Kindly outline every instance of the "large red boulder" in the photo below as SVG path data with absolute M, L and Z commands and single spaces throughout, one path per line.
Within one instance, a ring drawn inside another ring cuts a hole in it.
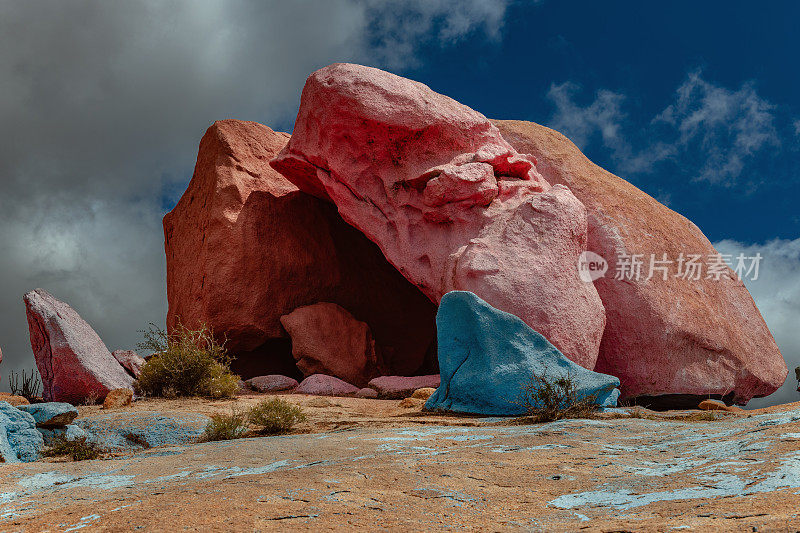
M 521 154 L 509 145 L 486 117 L 422 84 L 377 69 L 349 64 L 335 64 L 313 73 L 306 81 L 292 139 L 271 164 L 302 190 L 334 203 L 344 219 L 378 244 L 388 260 L 435 302 L 451 290 L 470 290 L 494 306 L 517 315 L 575 361 L 588 368 L 594 368 L 605 321 L 603 306 L 593 285 L 580 282 L 576 266 L 580 254 L 586 249 L 586 208 L 562 185 L 552 187 L 536 170 L 535 158 Z
M 700 255 L 704 262 L 713 261 L 716 251 L 697 226 L 627 182 L 590 162 L 571 141 L 557 132 L 534 123 L 517 121 L 494 121 L 505 139 L 518 150 L 533 154 L 538 160 L 537 168 L 550 183 L 566 185 L 587 208 L 589 215 L 588 249 L 601 255 L 609 262 L 608 273 L 594 282 L 605 306 L 607 320 L 596 371 L 620 377 L 623 395 L 629 397 L 674 395 L 723 396 L 742 404 L 754 397 L 768 395 L 782 385 L 787 374 L 787 367 L 773 338 L 746 288 L 727 267 L 723 276 L 707 278 L 707 270 L 697 280 L 676 275 L 678 258 Z M 638 281 L 628 270 L 617 280 L 618 260 L 626 255 L 641 254 L 645 266 Z M 648 280 L 651 254 L 663 261 L 666 253 L 667 276 L 660 269 Z M 678 398 L 668 398 L 673 404 Z
M 233 368 L 245 377 L 269 374 L 284 374 L 298 377 L 287 333 L 278 319 L 299 307 L 323 301 L 339 304 L 359 320 L 367 322 L 387 363 L 400 374 L 412 374 L 419 368 L 434 337 L 435 306 L 388 263 L 374 244 L 339 218 L 335 207 L 301 191 L 267 164 L 286 144 L 290 136 L 253 122 L 226 120 L 213 123 L 202 139 L 193 178 L 176 207 L 164 217 L 165 244 L 167 260 L 168 330 L 181 321 L 189 328 L 205 322 L 219 337 L 228 337 L 227 347 L 237 358 Z
M 42 289 L 37 289 L 24 295 L 32 349 L 43 385 L 43 396 L 45 401 L 82 403 L 88 399 L 102 399 L 113 389 L 132 389 L 133 379 L 114 357 L 94 330 L 67 304 L 57 299 Z
M 379 363 L 374 340 L 368 325 L 356 319 L 346 310 L 335 304 L 327 302 L 321 302 L 311 305 L 301 307 L 280 318 L 282 324 L 292 338 L 292 352 L 298 367 L 305 377 L 317 374 L 333 376 L 360 387 L 366 386 L 370 379 L 379 374 Z

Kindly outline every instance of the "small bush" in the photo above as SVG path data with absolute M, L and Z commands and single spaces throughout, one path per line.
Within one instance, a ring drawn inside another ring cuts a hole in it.
M 526 410 L 532 422 L 539 423 L 568 418 L 589 418 L 598 408 L 595 395 L 581 397 L 576 388 L 574 381 L 569 373 L 565 376 L 554 378 L 549 377 L 546 369 L 541 373 L 532 374 L 530 381 L 524 384 L 522 388 L 520 403 Z
M 261 428 L 259 433 L 273 435 L 288 432 L 297 423 L 305 421 L 306 417 L 301 408 L 279 398 L 275 398 L 262 401 L 249 410 L 248 417 L 250 423 Z
M 100 456 L 100 450 L 95 444 L 88 442 L 86 437 L 82 437 L 72 440 L 68 440 L 63 435 L 55 438 L 51 444 L 41 452 L 43 456 L 51 457 L 60 456 L 70 456 L 73 461 L 78 461 L 95 459 Z
M 234 396 L 237 389 L 238 377 L 230 372 L 230 364 L 232 359 L 227 353 L 223 343 L 218 342 L 210 329 L 203 325 L 198 330 L 192 330 L 179 324 L 170 334 L 152 324 L 148 330 L 144 332 L 145 341 L 137 346 L 143 350 L 150 350 L 156 353 L 142 366 L 140 375 L 135 385 L 138 394 L 163 397 L 202 396 L 213 398 L 222 398 Z
M 39 396 L 41 385 L 39 378 L 38 372 L 34 367 L 28 377 L 23 368 L 21 375 L 21 383 L 20 380 L 20 375 L 14 371 L 9 372 L 8 378 L 11 394 L 23 397 L 32 403 L 36 400 L 40 400 Z
M 245 414 L 234 410 L 229 414 L 216 414 L 211 416 L 211 420 L 206 426 L 203 434 L 200 439 L 201 442 L 208 442 L 237 439 L 243 437 L 248 432 L 248 427 L 246 422 L 247 418 Z

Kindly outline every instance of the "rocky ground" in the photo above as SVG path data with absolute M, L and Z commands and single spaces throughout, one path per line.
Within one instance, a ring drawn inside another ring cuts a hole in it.
M 672 412 L 657 414 L 639 409 L 634 417 L 560 421 L 537 425 L 519 425 L 505 419 L 427 415 L 416 408 L 401 408 L 398 401 L 285 395 L 288 400 L 303 405 L 310 419 L 290 435 L 213 443 L 165 446 L 86 462 L 42 462 L 4 465 L 0 471 L 0 528 L 4 531 L 178 531 L 342 530 L 349 529 L 418 531 L 436 529 L 567 531 L 670 531 L 675 530 L 796 531 L 800 526 L 800 403 L 741 413 Z M 252 394 L 233 401 L 145 400 L 117 412 L 121 417 L 152 412 L 178 414 L 226 412 L 233 406 L 244 408 L 264 397 Z M 82 407 L 81 419 L 104 415 L 97 407 Z

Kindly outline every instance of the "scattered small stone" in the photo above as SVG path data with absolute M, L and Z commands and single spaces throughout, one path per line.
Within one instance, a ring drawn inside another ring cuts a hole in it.
M 381 376 L 370 381 L 368 386 L 376 390 L 380 398 L 396 399 L 400 399 L 411 396 L 417 389 L 424 388 L 437 388 L 440 383 L 440 378 L 438 374 L 433 375 L 415 376 Z
M 129 389 L 120 388 L 110 391 L 106 396 L 103 403 L 103 409 L 111 409 L 124 407 L 130 405 L 133 401 L 133 392 Z
M 399 407 L 404 408 L 421 408 L 425 404 L 425 400 L 419 398 L 409 397 L 404 399 L 399 402 Z
M 71 423 L 78 415 L 78 410 L 72 404 L 61 402 L 47 402 L 29 405 L 21 405 L 16 408 L 32 415 L 37 427 L 52 427 L 65 426 Z
M 271 375 L 259 376 L 246 380 L 246 384 L 252 389 L 262 393 L 267 393 L 285 391 L 289 391 L 297 388 L 299 384 L 297 380 L 283 375 Z
M 21 396 L 3 392 L 4 393 L 0 393 L 0 401 L 4 401 L 7 402 L 13 406 L 25 405 L 29 405 L 30 403 L 26 398 Z
M 436 391 L 436 388 L 428 387 L 424 387 L 416 390 L 411 396 L 411 398 L 426 400 Z
M 698 407 L 700 410 L 709 411 L 715 411 L 738 412 L 742 410 L 734 406 L 728 406 L 723 402 L 719 400 L 713 399 L 708 399 L 701 401 Z

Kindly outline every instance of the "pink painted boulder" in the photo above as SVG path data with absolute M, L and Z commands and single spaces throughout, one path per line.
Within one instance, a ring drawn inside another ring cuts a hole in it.
M 203 323 L 228 340 L 226 347 L 235 355 L 234 370 L 245 377 L 273 374 L 297 375 L 288 337 L 279 319 L 299 307 L 323 301 L 337 303 L 368 325 L 391 371 L 403 374 L 413 373 L 424 364 L 426 353 L 434 338 L 435 306 L 387 262 L 376 245 L 342 220 L 333 206 L 301 191 L 268 165 L 270 160 L 286 145 L 290 136 L 253 122 L 226 120 L 213 123 L 201 141 L 192 180 L 176 207 L 164 217 L 168 309 L 167 326 L 171 331 L 179 321 L 192 329 Z
M 516 149 L 533 154 L 538 160 L 537 168 L 550 183 L 566 185 L 587 208 L 589 215 L 588 249 L 602 255 L 609 263 L 608 273 L 594 282 L 607 312 L 607 323 L 595 371 L 620 377 L 622 394 L 626 397 L 649 397 L 644 404 L 655 405 L 662 396 L 668 406 L 696 407 L 698 398 L 680 400 L 679 395 L 725 397 L 729 401 L 744 404 L 751 398 L 770 394 L 783 384 L 789 370 L 751 295 L 730 269 L 724 267 L 720 279 L 709 278 L 705 270 L 699 278 L 678 276 L 677 264 L 667 265 L 666 276 L 659 270 L 648 280 L 651 257 L 676 261 L 682 256 L 697 255 L 706 263 L 718 253 L 696 225 L 627 182 L 592 163 L 564 135 L 537 124 L 519 121 L 495 121 L 502 134 Z M 616 279 L 618 254 L 641 254 L 644 265 L 640 279 Z
M 297 362 L 297 366 L 304 376 L 323 374 L 337 377 L 362 388 L 374 376 L 378 374 L 378 360 L 375 348 L 375 343 L 368 325 L 355 319 L 348 311 L 335 303 L 321 302 L 312 305 L 300 307 L 279 319 L 292 339 L 292 354 Z
M 32 347 L 39 373 L 43 383 L 43 396 L 45 401 L 54 402 L 82 403 L 88 398 L 102 399 L 113 389 L 132 389 L 133 379 L 112 355 L 95 331 L 68 305 L 41 289 L 37 289 L 24 295 Z
M 374 388 L 366 387 L 361 389 L 357 392 L 356 396 L 360 398 L 370 399 L 374 399 L 378 398 L 378 393 Z
M 515 314 L 547 338 L 572 360 L 590 369 L 594 368 L 605 322 L 605 311 L 594 287 L 579 280 L 576 264 L 587 243 L 586 209 L 564 185 L 551 186 L 536 169 L 536 159 L 515 150 L 485 116 L 419 83 L 373 68 L 349 64 L 333 64 L 312 74 L 306 82 L 292 138 L 271 164 L 302 190 L 335 203 L 342 217 L 379 245 L 387 260 L 436 303 L 449 290 L 469 290 L 497 308 Z
M 411 377 L 399 376 L 382 376 L 374 379 L 369 382 L 368 386 L 376 391 L 379 398 L 396 399 L 405 398 L 413 395 L 416 390 L 426 388 L 438 388 L 440 384 L 440 374 L 434 375 L 412 376 Z
M 314 374 L 303 380 L 294 392 L 299 394 L 303 394 L 325 396 L 356 396 L 359 392 L 359 388 L 336 377 L 320 374 Z
M 290 391 L 296 388 L 299 385 L 296 379 L 281 375 L 268 375 L 264 376 L 259 376 L 246 380 L 245 383 L 251 388 L 262 393 L 279 392 Z
M 141 372 L 142 367 L 146 361 L 133 350 L 117 350 L 112 352 L 112 356 L 119 362 L 132 377 L 138 378 Z

